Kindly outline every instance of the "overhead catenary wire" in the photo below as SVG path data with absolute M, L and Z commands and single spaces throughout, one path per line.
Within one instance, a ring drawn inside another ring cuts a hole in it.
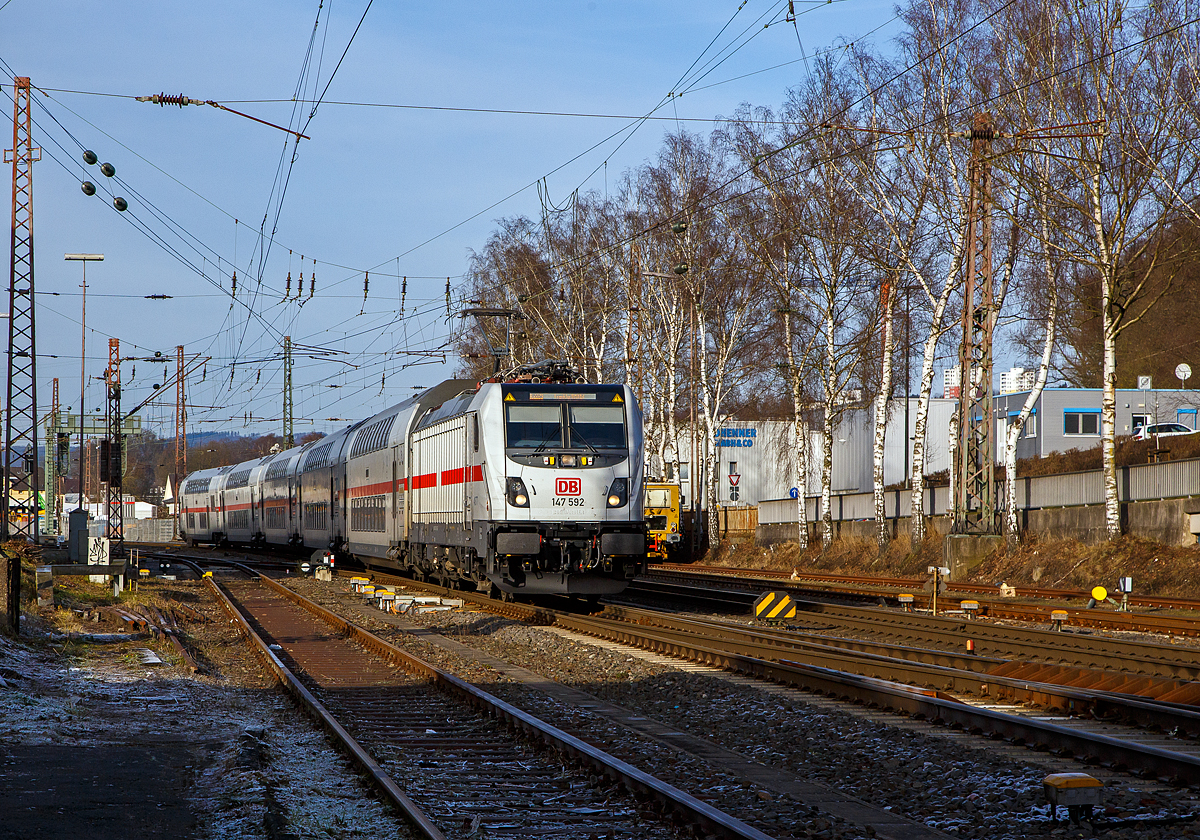
M 397 269 L 397 274 L 399 274 L 399 272 Z M 432 304 L 432 301 L 431 302 Z

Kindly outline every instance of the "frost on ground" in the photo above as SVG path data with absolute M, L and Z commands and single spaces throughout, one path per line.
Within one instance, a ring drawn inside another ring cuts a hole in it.
M 21 836 L 38 836 L 48 823 L 59 836 L 96 836 L 95 814 L 113 810 L 111 782 L 93 788 L 78 784 L 78 778 L 119 779 L 121 817 L 131 825 L 156 825 L 156 836 L 215 838 L 405 838 L 414 836 L 404 822 L 383 805 L 319 729 L 295 709 L 290 699 L 267 681 L 226 624 L 216 621 L 189 639 L 189 646 L 206 664 L 207 674 L 190 675 L 170 646 L 149 640 L 112 642 L 100 635 L 61 635 L 34 621 L 19 641 L 0 637 L 0 779 L 19 777 L 40 794 L 0 802 L 6 828 Z M 139 649 L 150 647 L 165 664 L 153 667 L 143 665 Z M 170 774 L 154 768 L 160 757 L 170 757 Z M 164 801 L 177 800 L 176 814 L 164 816 Z

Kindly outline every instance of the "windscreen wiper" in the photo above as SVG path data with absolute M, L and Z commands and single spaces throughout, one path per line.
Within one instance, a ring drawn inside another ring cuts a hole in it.
M 571 436 L 571 442 L 573 446 L 577 438 L 584 445 L 594 453 L 599 454 L 597 449 L 572 425 L 570 428 Z
M 556 431 L 549 434 L 535 447 L 533 454 L 538 454 L 545 450 L 551 441 L 551 437 L 556 434 L 557 434 L 561 443 L 561 426 Z

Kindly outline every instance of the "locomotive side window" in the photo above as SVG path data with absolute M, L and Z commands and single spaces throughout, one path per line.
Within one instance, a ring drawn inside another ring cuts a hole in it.
M 571 447 L 589 447 L 593 449 L 623 449 L 627 446 L 624 422 L 624 412 L 622 406 L 587 406 L 569 405 Z
M 506 410 L 507 446 L 516 448 L 562 447 L 562 414 L 559 406 L 535 406 L 509 405 Z

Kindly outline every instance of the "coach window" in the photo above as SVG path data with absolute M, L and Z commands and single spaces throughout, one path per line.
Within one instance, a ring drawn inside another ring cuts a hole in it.
M 568 408 L 570 415 L 571 446 L 595 449 L 624 449 L 626 445 L 624 418 L 624 409 L 620 406 L 584 406 L 570 405 Z
M 1064 412 L 1063 435 L 1090 436 L 1099 435 L 1099 423 L 1100 415 L 1099 410 L 1091 410 L 1069 409 Z
M 516 448 L 562 447 L 562 417 L 561 408 L 557 405 L 527 406 L 509 404 L 506 408 L 507 446 Z

